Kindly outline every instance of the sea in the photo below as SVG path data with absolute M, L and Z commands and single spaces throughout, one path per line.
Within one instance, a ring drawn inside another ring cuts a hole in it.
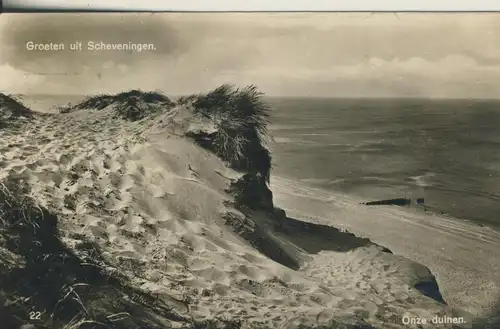
M 500 229 L 500 100 L 366 99 L 309 98 L 266 98 L 271 108 L 269 131 L 274 140 L 268 144 L 273 154 L 273 175 L 297 181 L 310 186 L 351 195 L 369 201 L 397 198 L 425 198 L 425 209 L 445 215 Z M 30 108 L 43 112 L 56 112 L 55 107 L 82 101 L 86 96 L 19 95 L 19 99 Z
M 367 201 L 397 198 L 424 198 L 425 209 L 459 219 L 463 219 L 494 228 L 500 228 L 500 100 L 488 100 L 375 99 L 280 98 L 269 98 L 268 102 L 272 109 L 269 130 L 275 141 L 270 143 L 274 163 L 273 174 L 324 189 L 349 194 Z

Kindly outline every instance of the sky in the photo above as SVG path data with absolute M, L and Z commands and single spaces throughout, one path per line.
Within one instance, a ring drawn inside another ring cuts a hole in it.
M 12 93 L 58 94 L 81 94 L 112 93 L 130 89 L 157 90 L 176 95 L 203 92 L 225 83 L 241 86 L 253 84 L 269 96 L 473 98 L 500 98 L 500 14 L 488 13 L 269 13 L 166 13 L 122 14 L 118 13 L 48 14 L 1 14 L 0 19 L 0 91 Z M 90 51 L 85 47 L 88 41 L 111 43 L 152 43 L 156 50 L 139 52 L 109 51 Z M 30 41 L 37 43 L 64 43 L 65 51 L 29 51 L 25 44 Z M 69 44 L 80 40 L 84 46 L 83 51 L 69 51 Z

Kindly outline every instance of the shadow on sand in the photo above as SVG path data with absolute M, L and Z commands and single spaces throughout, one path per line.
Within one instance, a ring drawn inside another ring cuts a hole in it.
M 82 242 L 75 247 L 78 255 L 63 244 L 58 231 L 58 218 L 45 209 L 38 206 L 27 196 L 30 190 L 15 180 L 11 180 L 0 186 L 0 327 L 8 329 L 30 328 L 129 329 L 133 328 L 150 329 L 165 329 L 172 322 L 180 324 L 179 328 L 213 328 L 209 325 L 227 329 L 239 329 L 239 323 L 225 320 L 216 324 L 215 320 L 197 322 L 190 317 L 176 313 L 165 298 L 151 295 L 128 284 L 128 279 L 116 269 L 106 264 L 97 245 L 91 242 Z
M 347 252 L 362 247 L 373 245 L 380 247 L 382 251 L 392 253 L 388 248 L 382 247 L 377 245 L 368 239 L 358 237 L 351 233 L 347 232 L 343 232 L 336 228 L 330 226 L 301 221 L 287 216 L 286 219 L 275 225 L 275 229 L 278 234 L 283 235 L 292 243 L 310 254 L 316 254 L 322 251 L 326 251 Z

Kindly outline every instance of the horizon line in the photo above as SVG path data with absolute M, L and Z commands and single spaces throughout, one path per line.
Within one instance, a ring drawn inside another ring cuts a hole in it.
M 335 96 L 313 95 L 295 95 L 291 96 L 283 95 L 270 95 L 264 93 L 263 97 L 267 98 L 282 99 L 361 99 L 374 100 L 378 99 L 382 100 L 395 99 L 403 99 L 426 100 L 483 100 L 500 101 L 500 95 L 497 97 L 440 97 L 418 96 Z M 0 92 L 6 95 L 33 96 L 77 96 L 86 97 L 98 95 L 100 93 L 76 94 L 70 93 L 66 94 L 48 93 L 32 93 Z M 188 93 L 184 94 L 170 94 L 171 96 L 176 97 L 193 95 L 198 93 Z M 157 91 L 168 96 L 169 93 L 161 91 Z

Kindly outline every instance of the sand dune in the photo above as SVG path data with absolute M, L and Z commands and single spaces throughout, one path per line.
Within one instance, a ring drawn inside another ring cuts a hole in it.
M 301 210 L 307 212 L 319 204 L 325 212 L 321 218 L 333 218 L 316 224 L 289 217 L 303 214 L 290 206 L 286 191 L 293 192 L 293 186 L 279 185 L 276 189 L 278 197 L 274 204 L 288 206 L 289 213 L 258 208 L 248 212 L 235 204 L 230 188 L 246 173 L 232 169 L 227 162 L 184 135 L 194 129 L 213 132 L 214 127 L 194 115 L 190 106 L 181 104 L 161 105 L 148 116 L 131 121 L 117 115 L 117 110 L 112 103 L 99 109 L 79 109 L 63 114 L 32 114 L 33 118 L 18 128 L 8 125 L 0 129 L 0 181 L 29 186 L 29 195 L 39 206 L 57 217 L 57 223 L 63 245 L 81 259 L 88 259 L 90 245 L 100 253 L 99 267 L 111 269 L 109 276 L 119 273 L 122 280 L 168 306 L 178 317 L 162 317 L 162 321 L 149 328 L 189 327 L 186 318 L 199 320 L 221 318 L 241 321 L 240 328 L 404 328 L 403 316 L 431 319 L 436 315 L 452 314 L 451 309 L 443 302 L 432 273 L 424 266 L 392 253 L 369 240 L 358 237 L 330 226 L 341 223 L 349 229 L 358 227 L 339 220 L 340 213 L 347 218 L 351 209 L 338 204 L 339 213 L 332 212 L 335 206 L 325 208 L 321 195 L 303 193 L 300 198 L 309 204 Z M 44 321 L 50 321 L 48 305 L 39 305 Z M 446 225 L 452 235 L 462 233 L 460 225 Z M 483 236 L 483 243 L 498 241 L 495 236 Z M 443 325 L 427 324 L 424 328 L 442 328 Z M 130 328 L 113 321 L 114 328 Z M 379 243 L 378 235 L 366 234 Z

